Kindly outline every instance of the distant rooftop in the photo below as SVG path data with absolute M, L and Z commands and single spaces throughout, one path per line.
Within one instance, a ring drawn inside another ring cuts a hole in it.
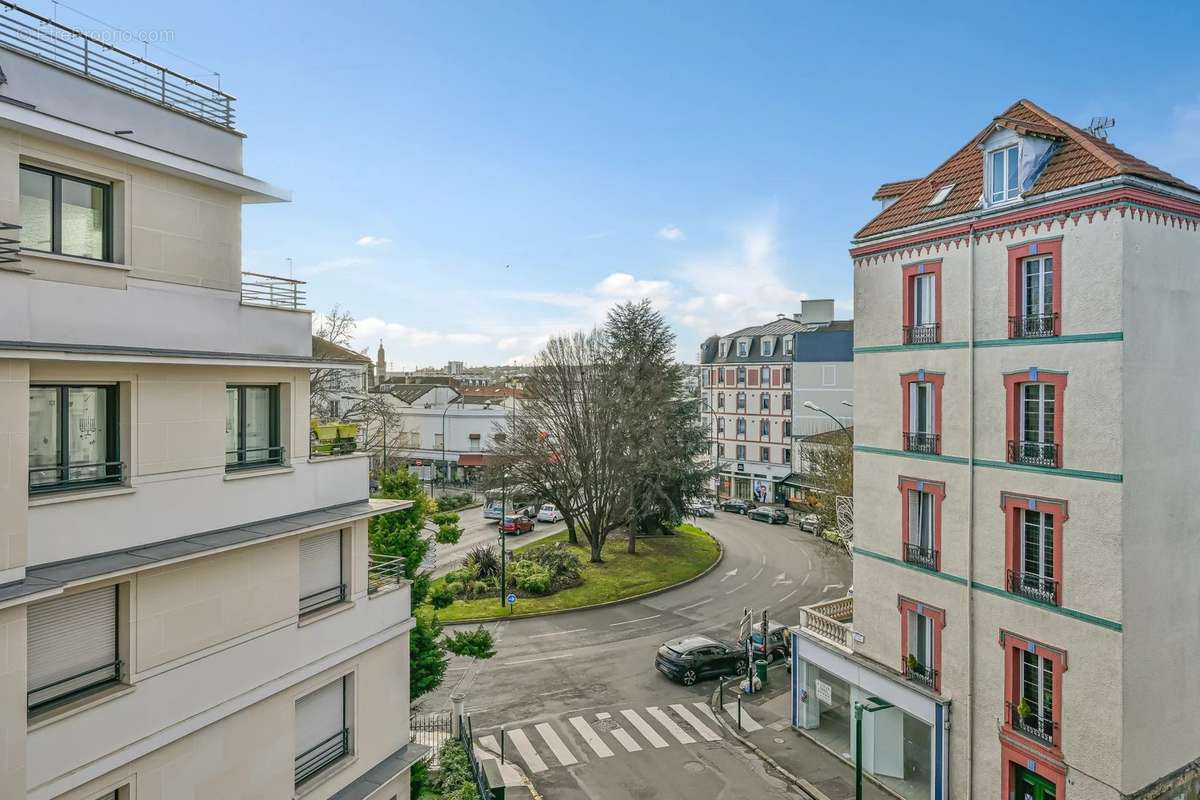
M 166 108 L 227 129 L 234 129 L 234 97 L 218 88 L 196 80 L 10 2 L 0 1 L 0 46 Z

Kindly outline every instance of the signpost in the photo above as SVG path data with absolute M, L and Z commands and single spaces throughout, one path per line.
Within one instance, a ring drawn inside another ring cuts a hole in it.
M 505 599 L 507 604 L 509 608 L 509 614 L 513 613 L 513 607 L 517 599 L 517 594 L 509 592 Z

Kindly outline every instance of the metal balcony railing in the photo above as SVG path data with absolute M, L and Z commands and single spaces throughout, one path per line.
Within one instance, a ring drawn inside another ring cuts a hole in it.
M 234 128 L 234 97 L 218 88 L 193 79 L 10 2 L 0 2 L 0 46 L 170 109 L 225 128 Z
M 19 234 L 9 235 L 0 234 L 0 263 L 18 263 L 21 261 L 20 256 L 20 243 Z M 0 222 L 0 232 L 7 231 L 20 231 L 22 226 L 10 223 Z
M 1050 313 L 1052 314 L 1009 316 L 1010 338 L 1043 338 L 1059 336 L 1059 313 Z
M 927 569 L 934 571 L 938 571 L 940 567 L 939 553 L 936 549 L 924 547 L 918 544 L 905 544 L 904 549 L 904 558 L 905 562 Z
M 258 448 L 241 448 L 226 452 L 226 471 L 242 469 L 247 469 L 264 466 L 285 464 L 286 458 L 286 446 L 278 445 Z
M 903 437 L 904 451 L 932 454 L 940 454 L 940 435 L 926 432 L 904 432 Z
M 300 785 L 337 761 L 349 754 L 349 728 L 344 728 L 295 757 L 295 786 Z
M 1060 455 L 1058 443 L 1048 442 L 1010 441 L 1008 443 L 1008 460 L 1012 463 L 1043 467 L 1056 468 L 1060 466 Z
M 243 271 L 241 285 L 241 300 L 242 304 L 297 310 L 303 307 L 305 300 L 304 281 Z
M 1033 573 L 1007 570 L 1007 590 L 1011 593 L 1051 605 L 1059 606 L 1059 584 L 1057 580 Z
M 940 324 L 935 323 L 931 324 L 924 324 L 903 326 L 903 343 L 907 345 L 918 344 L 932 344 L 939 343 L 941 339 Z
M 906 659 L 902 661 L 901 672 L 907 680 L 925 687 L 931 691 L 937 691 L 938 681 L 938 671 L 931 667 L 918 663 L 911 663 Z
M 1017 704 L 1006 703 L 1012 728 L 1019 733 L 1048 746 L 1054 746 L 1056 738 L 1057 724 L 1044 713 L 1035 713 L 1026 717 L 1021 715 Z
M 28 489 L 30 494 L 35 494 L 123 483 L 125 479 L 125 463 L 120 461 L 113 461 L 90 464 L 57 464 L 48 466 L 30 467 L 28 471 Z
M 368 594 L 374 594 L 398 586 L 404 575 L 404 557 L 372 553 L 368 557 Z
M 335 586 L 299 597 L 299 615 L 303 616 L 345 601 L 346 597 L 346 584 Z
M 27 691 L 27 710 L 32 714 L 49 707 L 61 704 L 81 695 L 120 682 L 123 662 L 119 659 L 110 663 L 95 667 L 90 670 L 63 678 Z

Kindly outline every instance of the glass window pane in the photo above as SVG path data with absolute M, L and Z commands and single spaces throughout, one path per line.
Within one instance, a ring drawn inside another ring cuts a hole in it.
M 1008 177 L 1007 188 L 1009 197 L 1013 196 L 1017 193 L 1018 179 L 1018 147 L 1013 147 L 1008 149 L 1007 154 L 1007 169 Z
M 69 478 L 73 480 L 88 480 L 102 478 L 107 474 L 103 465 L 107 460 L 109 436 L 113 433 L 108 430 L 107 419 L 108 391 L 99 387 L 70 387 L 68 391 L 68 429 L 66 433 L 68 457 L 71 466 Z
M 226 398 L 226 419 L 225 438 L 226 464 L 238 462 L 238 431 L 240 423 L 238 399 L 239 395 L 237 388 L 227 387 Z
M 101 187 L 64 177 L 61 178 L 62 232 L 61 252 L 65 254 L 96 259 L 104 259 L 105 217 L 105 190 Z
M 30 387 L 29 394 L 30 405 L 29 424 L 29 451 L 30 485 L 52 484 L 61 480 L 57 467 L 59 459 L 60 442 L 59 437 L 59 393 L 57 387 Z
M 22 168 L 20 172 L 20 211 L 22 228 L 20 237 L 21 247 L 47 251 L 52 251 L 52 176 Z
M 244 424 L 245 430 L 244 439 L 247 461 L 259 461 L 271 459 L 275 454 L 271 449 L 271 387 L 243 387 L 245 395 L 245 417 Z
M 992 154 L 992 201 L 1004 200 L 1004 155 L 1003 151 L 999 151 Z

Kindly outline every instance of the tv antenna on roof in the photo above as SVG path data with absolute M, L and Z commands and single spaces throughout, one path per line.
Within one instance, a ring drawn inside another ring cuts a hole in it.
M 1108 129 L 1114 127 L 1116 123 L 1115 118 L 1106 116 L 1094 116 L 1086 130 L 1089 134 L 1098 139 L 1106 141 L 1108 137 L 1107 132 Z

